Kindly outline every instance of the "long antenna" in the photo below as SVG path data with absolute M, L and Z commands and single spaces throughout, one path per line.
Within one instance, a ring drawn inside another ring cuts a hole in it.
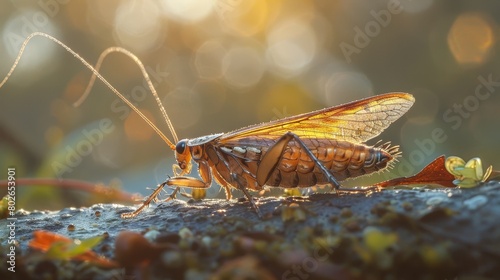
M 167 125 L 174 139 L 174 143 L 178 143 L 178 138 L 176 134 L 175 130 L 157 93 L 143 64 L 138 57 L 129 51 L 123 48 L 119 47 L 110 47 L 102 52 L 95 66 L 94 67 L 97 72 L 99 71 L 105 58 L 110 54 L 114 52 L 122 53 L 132 59 L 137 65 L 140 69 L 144 78 L 146 81 L 151 92 L 155 98 L 155 99 Z M 81 97 L 73 104 L 76 107 L 80 106 L 84 102 L 88 96 L 95 82 L 96 76 L 94 72 L 85 91 Z
M 89 69 L 93 74 L 92 78 L 95 80 L 95 76 L 100 80 L 109 88 L 124 102 L 138 114 L 169 146 L 173 150 L 175 149 L 175 145 L 165 136 L 157 126 L 153 123 L 116 89 L 103 77 L 99 73 L 97 70 L 84 59 L 70 48 L 60 41 L 53 37 L 45 33 L 39 32 L 34 32 L 27 37 L 23 43 L 17 56 L 10 70 L 0 84 L 0 89 L 5 84 L 14 71 L 17 66 L 28 43 L 33 37 L 38 36 L 44 37 L 49 39 L 61 46 L 70 53 Z M 124 49 L 129 55 L 139 65 L 144 76 L 158 103 L 161 104 L 147 73 L 137 57 Z M 175 140 L 177 137 L 163 107 L 161 105 L 162 112 L 167 122 Z

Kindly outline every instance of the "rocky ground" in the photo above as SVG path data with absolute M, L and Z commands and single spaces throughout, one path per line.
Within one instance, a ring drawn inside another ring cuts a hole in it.
M 493 181 L 479 187 L 470 189 L 433 189 L 425 188 L 385 190 L 368 195 L 360 194 L 337 195 L 331 194 L 317 194 L 302 198 L 260 198 L 258 203 L 265 218 L 259 219 L 247 201 L 210 199 L 186 202 L 179 200 L 153 205 L 133 219 L 121 219 L 119 214 L 131 211 L 134 207 L 112 204 L 101 204 L 86 208 L 68 208 L 57 212 L 37 211 L 18 211 L 15 232 L 19 245 L 16 251 L 16 274 L 7 271 L 5 267 L 7 250 L 6 239 L 2 239 L 1 269 L 2 279 L 51 278 L 90 279 L 236 279 L 390 279 L 493 279 L 500 274 L 500 182 Z M 29 249 L 27 245 L 38 228 L 81 240 L 105 234 L 107 238 L 93 249 L 96 253 L 119 261 L 121 268 L 103 268 L 92 263 L 70 260 L 59 260 Z M 143 250 L 132 246 L 129 239 L 116 239 L 122 232 L 136 232 L 144 235 L 150 240 L 144 258 L 138 257 Z M 7 220 L 0 220 L 0 236 L 8 236 L 9 232 Z

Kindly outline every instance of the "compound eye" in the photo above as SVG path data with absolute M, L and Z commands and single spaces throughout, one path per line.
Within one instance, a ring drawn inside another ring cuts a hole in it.
M 185 150 L 186 146 L 186 141 L 181 141 L 177 143 L 176 148 L 176 152 L 179 154 L 183 154 Z

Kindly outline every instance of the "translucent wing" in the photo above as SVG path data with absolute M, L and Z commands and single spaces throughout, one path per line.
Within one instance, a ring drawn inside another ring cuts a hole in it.
M 411 94 L 403 93 L 389 93 L 371 97 L 345 104 L 294 116 L 270 122 L 247 127 L 222 135 L 219 141 L 224 142 L 241 140 L 245 138 L 254 136 L 264 138 L 277 138 L 290 131 L 303 138 L 316 138 L 345 140 L 359 143 L 364 142 L 378 135 L 392 123 L 408 111 L 414 102 L 414 98 Z

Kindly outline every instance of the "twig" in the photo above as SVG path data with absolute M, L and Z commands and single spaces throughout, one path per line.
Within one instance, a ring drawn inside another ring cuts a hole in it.
M 83 181 L 72 179 L 65 179 L 43 178 L 16 178 L 16 186 L 44 185 L 49 185 L 73 190 L 77 190 L 104 195 L 104 196 L 113 197 L 123 202 L 128 202 L 133 203 L 140 199 L 140 196 L 136 195 L 120 190 L 107 187 L 102 184 L 98 184 L 90 183 Z M 0 180 L 0 187 L 8 187 L 8 180 Z

